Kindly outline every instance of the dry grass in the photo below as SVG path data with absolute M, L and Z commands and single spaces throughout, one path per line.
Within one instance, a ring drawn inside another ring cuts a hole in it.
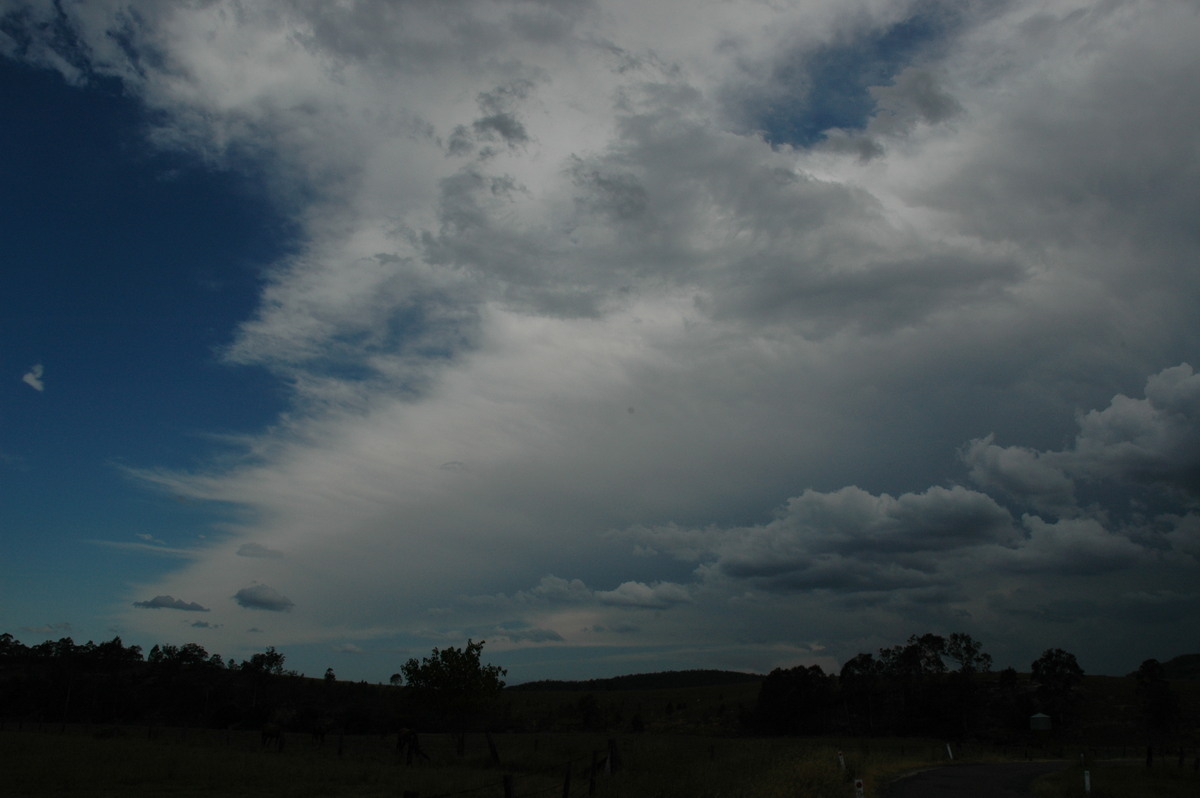
M 618 745 L 623 767 L 617 775 L 589 778 L 591 762 L 607 750 L 607 735 L 582 733 L 496 735 L 495 740 L 503 765 L 493 763 L 482 735 L 472 735 L 465 757 L 455 756 L 447 737 L 428 735 L 421 742 L 433 761 L 410 767 L 397 762 L 393 738 L 347 737 L 340 757 L 336 740 L 318 748 L 296 735 L 282 752 L 261 750 L 256 734 L 158 729 L 150 740 L 144 727 L 106 736 L 82 732 L 0 732 L 0 745 L 6 753 L 5 795 L 131 796 L 342 796 L 394 798 L 409 790 L 423 796 L 502 796 L 504 776 L 510 776 L 517 798 L 561 795 L 567 762 L 572 762 L 572 796 L 587 796 L 592 788 L 596 798 L 781 798 L 802 795 L 816 798 L 853 795 L 852 780 L 863 778 L 868 796 L 882 795 L 882 787 L 900 774 L 947 761 L 944 743 L 908 739 L 858 740 L 724 737 L 657 733 L 621 736 Z

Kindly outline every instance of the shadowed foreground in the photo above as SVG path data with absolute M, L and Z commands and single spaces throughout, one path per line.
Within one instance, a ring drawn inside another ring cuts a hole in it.
M 968 796 L 972 798 L 1033 798 L 1032 782 L 1038 777 L 1065 769 L 1070 763 L 1064 760 L 1060 761 L 945 766 L 923 771 L 897 781 L 888 790 L 888 798 L 949 798 L 953 796 Z

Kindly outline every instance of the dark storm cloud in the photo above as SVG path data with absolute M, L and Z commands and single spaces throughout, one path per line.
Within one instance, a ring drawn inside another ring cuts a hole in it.
M 1056 512 L 1070 511 L 1076 505 L 1074 483 L 1059 467 L 1050 462 L 1053 458 L 1043 453 L 1022 447 L 1001 447 L 994 444 L 994 434 L 971 442 L 964 449 L 962 455 L 964 462 L 969 466 L 971 479 L 985 489 L 996 490 L 1020 502 L 1041 510 Z
M 172 609 L 185 611 L 204 612 L 209 612 L 209 609 L 195 602 L 188 602 L 181 599 L 177 599 L 169 595 L 158 595 L 152 599 L 145 601 L 133 602 L 134 606 L 151 609 Z
M 278 612 L 290 611 L 294 606 L 294 602 L 274 589 L 266 585 L 254 585 L 241 589 L 235 594 L 234 599 L 240 606 L 249 609 L 257 609 Z

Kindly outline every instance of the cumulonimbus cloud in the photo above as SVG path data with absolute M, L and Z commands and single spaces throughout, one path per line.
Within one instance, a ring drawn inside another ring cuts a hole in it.
M 304 610 L 278 619 L 284 640 L 336 639 L 361 623 L 363 639 L 514 629 L 510 644 L 588 643 L 621 628 L 623 644 L 651 646 L 671 631 L 660 618 L 689 618 L 732 650 L 754 630 L 764 647 L 780 642 L 783 614 L 816 634 L 854 642 L 900 623 L 998 619 L 1038 606 L 1085 607 L 1095 589 L 1082 581 L 1137 573 L 1140 587 L 1179 586 L 1195 576 L 1196 377 L 1179 361 L 1199 326 L 1195 242 L 1198 15 L 1184 3 L 967 4 L 946 16 L 944 3 L 456 4 L 453 20 L 433 4 L 364 1 L 329 13 L 311 4 L 125 4 L 138 14 L 77 13 L 74 6 L 32 17 L 26 59 L 52 65 L 56 13 L 86 42 L 61 67 L 73 79 L 95 73 L 118 77 L 152 111 L 158 143 L 233 165 L 248 157 L 285 207 L 296 211 L 302 241 L 267 273 L 255 312 L 229 334 L 228 361 L 270 368 L 293 390 L 293 405 L 280 423 L 249 439 L 246 456 L 207 469 L 143 475 L 181 495 L 247 510 L 236 557 L 221 545 L 192 557 L 151 591 L 231 595 L 240 607 L 285 612 L 295 603 L 253 579 L 286 580 Z M 1091 485 L 1158 491 L 1142 510 L 1089 511 Z M 822 58 L 857 68 L 850 80 L 820 86 Z M 856 96 L 830 110 L 815 99 L 852 83 Z M 1169 578 L 1135 553 L 1154 550 L 1173 563 Z M 831 121 L 818 116 L 851 105 L 860 115 Z

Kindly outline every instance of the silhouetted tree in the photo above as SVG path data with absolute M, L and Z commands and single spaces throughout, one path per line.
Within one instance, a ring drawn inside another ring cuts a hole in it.
M 465 730 L 471 718 L 489 705 L 499 694 L 504 685 L 503 677 L 508 672 L 499 666 L 481 664 L 480 655 L 485 641 L 474 642 L 469 640 L 463 649 L 451 647 L 440 650 L 434 647 L 431 656 L 421 659 L 411 658 L 403 665 L 401 671 L 416 701 L 424 708 L 432 711 L 453 727 L 457 738 L 459 754 L 463 753 Z
M 283 675 L 284 671 L 283 666 L 286 657 L 281 653 L 276 651 L 274 647 L 268 647 L 265 652 L 253 654 L 250 659 L 241 663 L 241 671 L 249 673 L 267 675 Z
M 1031 664 L 1031 675 L 1037 687 L 1037 695 L 1043 711 L 1055 718 L 1060 725 L 1066 726 L 1070 723 L 1075 689 L 1081 682 L 1084 672 L 1073 655 L 1061 648 L 1047 649 L 1040 657 Z
M 1171 733 L 1175 729 L 1178 711 L 1178 702 L 1165 676 L 1165 669 L 1157 659 L 1149 659 L 1143 662 L 1135 674 L 1139 694 L 1141 698 L 1147 733 L 1150 738 Z
M 969 634 L 961 633 L 951 633 L 945 643 L 944 652 L 947 657 L 958 664 L 957 672 L 966 675 L 990 671 L 993 658 L 982 650 L 982 644 L 972 638 Z
M 818 734 L 827 732 L 832 727 L 832 714 L 835 698 L 833 681 L 818 665 L 798 666 L 788 669 L 776 668 L 766 677 L 761 686 L 754 715 L 756 725 L 764 731 L 777 734 Z
M 860 653 L 843 665 L 838 678 L 839 690 L 851 732 L 876 733 L 876 707 L 881 681 L 881 666 L 870 653 Z

